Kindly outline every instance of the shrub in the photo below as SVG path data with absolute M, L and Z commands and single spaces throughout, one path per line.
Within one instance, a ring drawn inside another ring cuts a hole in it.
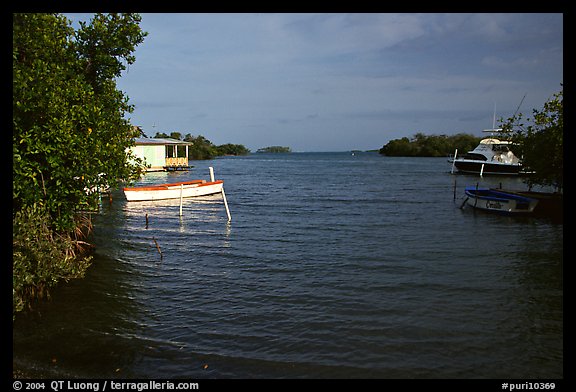
M 13 221 L 13 314 L 30 306 L 34 300 L 49 297 L 49 289 L 62 280 L 67 281 L 73 278 L 83 277 L 93 257 L 85 254 L 92 247 L 83 240 L 90 230 L 90 221 L 84 218 L 82 223 L 78 222 L 79 226 L 83 228 L 69 234 L 58 234 L 51 229 L 50 216 L 45 208 L 37 204 L 32 204 L 15 213 Z

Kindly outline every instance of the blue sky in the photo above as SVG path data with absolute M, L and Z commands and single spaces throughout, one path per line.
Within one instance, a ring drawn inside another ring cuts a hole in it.
M 152 137 L 157 131 L 201 134 L 216 144 L 233 143 L 243 144 L 252 150 L 273 145 L 289 146 L 294 151 L 336 151 L 378 149 L 392 139 L 412 136 L 416 133 L 437 134 L 471 133 L 480 136 L 483 129 L 491 128 L 495 104 L 497 116 L 509 117 L 527 94 L 520 111 L 528 115 L 561 89 L 563 81 L 563 14 L 435 14 L 431 13 L 417 14 L 170 14 L 142 14 L 141 28 L 149 34 L 135 52 L 136 61 L 118 81 L 118 87 L 127 94 L 135 108 L 129 119 Z M 72 20 L 90 20 L 87 14 L 65 14 Z

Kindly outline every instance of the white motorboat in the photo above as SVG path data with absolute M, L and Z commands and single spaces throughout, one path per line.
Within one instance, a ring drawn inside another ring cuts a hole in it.
M 460 157 L 455 156 L 449 161 L 458 172 L 467 173 L 482 174 L 516 175 L 523 174 L 523 167 L 521 161 L 510 149 L 512 142 L 492 137 L 482 139 L 477 147 L 473 150 L 468 152 Z M 501 131 L 501 129 L 493 129 L 483 131 L 492 133 Z

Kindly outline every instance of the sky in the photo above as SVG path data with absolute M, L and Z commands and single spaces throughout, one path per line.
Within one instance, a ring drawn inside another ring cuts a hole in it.
M 287 14 L 192 14 L 144 14 L 140 26 L 148 35 L 135 51 L 136 60 L 117 81 L 118 88 L 126 93 L 135 109 L 128 117 L 150 137 L 159 132 L 202 135 L 217 145 L 228 143 L 242 144 L 251 150 L 277 145 L 290 147 L 294 151 L 341 151 L 379 149 L 392 139 L 410 137 L 419 132 L 429 135 L 465 133 L 481 136 L 483 129 L 493 128 L 493 116 L 508 118 L 517 110 L 529 116 L 563 87 L 563 14 L 534 13 L 478 14 L 388 14 Z M 91 19 L 87 14 L 65 14 L 74 21 Z

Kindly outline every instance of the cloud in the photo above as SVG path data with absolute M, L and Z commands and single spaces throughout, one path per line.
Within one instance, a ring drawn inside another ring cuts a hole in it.
M 319 14 L 315 15 L 304 15 L 296 17 L 282 26 L 285 30 L 284 35 L 288 39 L 297 41 L 296 47 L 300 48 L 303 54 L 321 57 L 334 57 L 380 50 L 393 46 L 405 40 L 409 40 L 422 35 L 426 32 L 422 27 L 421 16 L 414 14 Z
M 553 93 L 559 90 L 563 72 L 563 27 L 561 14 L 143 14 L 142 28 L 150 33 L 136 51 L 136 61 L 117 83 L 136 106 L 133 121 L 148 130 L 153 123 L 167 130 L 182 131 L 198 130 L 215 143 L 236 142 L 255 148 L 290 140 L 304 149 L 320 149 L 324 144 L 343 149 L 354 140 L 365 146 L 382 146 L 389 137 L 410 136 L 417 130 L 440 132 L 484 129 L 490 126 L 494 102 L 498 103 L 499 114 L 513 111 L 524 94 L 528 93 L 524 106 L 527 111 L 539 106 Z
M 489 55 L 482 58 L 481 64 L 489 67 L 493 67 L 503 69 L 535 69 L 539 67 L 553 65 L 560 67 L 563 59 L 562 49 L 555 47 L 542 49 L 531 53 L 530 53 L 525 56 L 520 56 L 508 55 L 504 53 L 500 56 L 491 56 Z

